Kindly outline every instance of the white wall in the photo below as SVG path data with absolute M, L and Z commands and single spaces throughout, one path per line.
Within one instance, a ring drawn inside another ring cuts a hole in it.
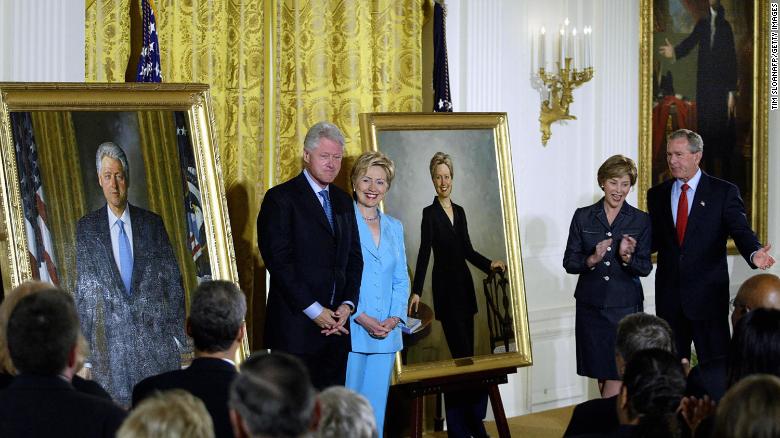
M 594 202 L 602 195 L 595 180 L 596 169 L 606 157 L 620 152 L 635 159 L 638 155 L 638 86 L 639 0 L 448 0 L 447 39 L 453 101 L 456 111 L 503 111 L 508 113 L 528 308 L 535 366 L 519 370 L 501 390 L 508 417 L 579 402 L 595 395 L 591 381 L 576 375 L 574 332 L 574 290 L 577 277 L 566 274 L 561 265 L 571 216 L 575 208 Z M 544 25 L 549 31 L 556 28 L 568 16 L 574 26 L 591 25 L 594 30 L 593 59 L 595 74 L 591 81 L 575 91 L 571 112 L 578 120 L 552 126 L 552 137 L 546 146 L 542 146 L 538 123 L 540 99 L 530 82 L 531 58 L 531 34 Z M 743 280 L 754 273 L 742 260 L 730 256 L 732 295 Z M 776 242 L 780 203 L 774 193 L 769 194 L 769 242 Z M 654 311 L 654 279 L 652 275 L 643 281 L 646 311 Z M 780 159 L 771 155 L 769 187 L 777 187 Z M 771 115 L 770 139 L 777 139 L 780 114 L 779 110 Z M 634 190 L 628 201 L 636 206 L 637 194 Z
M 83 82 L 85 77 L 85 5 L 84 0 L 0 0 L 0 81 L 49 82 Z

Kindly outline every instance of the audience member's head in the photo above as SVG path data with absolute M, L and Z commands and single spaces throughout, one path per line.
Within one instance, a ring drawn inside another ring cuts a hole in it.
M 193 294 L 187 325 L 188 334 L 192 337 L 195 347 L 198 352 L 212 353 L 223 352 L 233 349 L 238 346 L 244 335 L 244 320 L 246 312 L 246 299 L 244 293 L 234 284 L 228 281 L 216 280 L 203 282 L 198 286 Z
M 231 385 L 229 406 L 232 426 L 237 437 L 281 437 L 290 438 L 303 436 L 309 432 L 314 423 L 314 413 L 316 401 L 316 394 L 305 366 L 298 358 L 284 353 L 268 353 L 261 351 L 252 354 L 241 366 L 241 371 Z
M 686 378 L 681 364 L 677 357 L 667 350 L 655 349 L 647 349 L 635 353 L 627 363 L 623 377 L 623 384 L 618 400 L 618 413 L 621 424 L 636 424 L 640 433 L 633 436 L 674 436 L 679 433 L 676 414 L 686 386 Z
M 625 365 L 637 352 L 648 349 L 659 349 L 674 353 L 674 342 L 671 328 L 666 321 L 654 315 L 639 312 L 625 316 L 618 324 L 616 340 L 616 360 L 618 371 L 621 375 Z
M 743 378 L 730 389 L 718 405 L 713 436 L 715 438 L 753 438 L 776 437 L 780 436 L 780 377 L 764 374 L 756 374 Z
M 52 288 L 31 294 L 21 299 L 11 313 L 7 326 L 7 339 L 9 352 L 16 368 L 21 373 L 49 376 L 62 373 L 70 379 L 77 364 L 77 342 L 80 331 L 78 317 L 72 297 L 60 289 Z
M 780 277 L 773 274 L 764 273 L 753 276 L 747 279 L 741 286 L 736 296 L 732 302 L 733 306 L 733 311 L 731 317 L 732 326 L 736 327 L 737 323 L 744 315 L 752 310 L 760 308 L 765 308 L 780 309 Z
M 780 310 L 759 308 L 751 311 L 741 318 L 735 327 L 734 334 L 729 347 L 727 387 L 731 387 L 744 377 L 753 374 L 762 373 L 780 376 Z
M 203 402 L 188 392 L 180 389 L 175 389 L 160 393 L 146 399 L 137 406 L 124 421 L 117 433 L 116 438 L 214 438 L 214 433 L 212 420 Z
M 326 389 L 319 394 L 318 398 L 320 409 L 320 416 L 317 428 L 318 438 L 337 438 L 349 436 L 355 438 L 374 438 L 378 436 L 375 417 L 372 407 L 366 398 L 359 394 L 344 387 L 334 386 Z
M 35 292 L 52 288 L 52 284 L 38 281 L 26 281 L 15 288 L 5 297 L 0 305 L 0 373 L 11 374 L 16 374 L 16 367 L 14 366 L 8 351 L 6 332 L 7 324 L 11 313 L 21 299 Z

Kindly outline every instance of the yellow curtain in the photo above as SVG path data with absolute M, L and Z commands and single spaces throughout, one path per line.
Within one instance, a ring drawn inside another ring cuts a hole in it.
M 265 273 L 260 263 L 256 232 L 256 220 L 267 180 L 280 183 L 300 171 L 303 137 L 308 127 L 320 120 L 334 121 L 347 136 L 347 154 L 354 157 L 360 150 L 358 113 L 377 111 L 420 111 L 422 107 L 421 39 L 424 0 L 322 0 L 312 1 L 290 0 L 188 0 L 156 0 L 156 17 L 164 82 L 202 82 L 210 85 L 227 198 L 241 287 L 247 293 L 249 314 L 247 318 L 250 341 L 261 337 L 265 298 Z M 87 81 L 123 81 L 130 44 L 128 11 L 130 0 L 95 0 L 87 5 L 86 60 Z M 343 186 L 349 169 L 346 162 L 339 184 Z M 273 162 L 265 164 L 266 155 L 273 157 Z M 265 11 L 273 11 L 267 24 Z M 273 107 L 266 108 L 266 101 L 273 102 Z M 266 23 L 271 38 L 266 38 Z
M 75 133 L 70 112 L 66 111 L 53 112 L 31 111 L 35 139 L 38 147 L 39 167 L 46 204 L 47 224 L 51 234 L 60 286 L 69 291 L 73 291 L 75 284 L 75 245 L 76 223 L 86 212 L 86 203 L 84 197 L 83 182 Z
M 189 299 L 197 284 L 195 266 L 187 244 L 187 226 L 185 222 L 184 203 L 184 195 L 182 181 L 173 113 L 169 111 L 141 111 L 137 113 L 141 148 L 144 161 L 149 209 L 162 217 L 166 229 L 183 278 L 187 307 L 189 311 Z
M 87 82 L 124 82 L 125 72 L 130 50 L 130 40 L 129 36 L 130 22 L 128 11 L 131 0 L 91 0 L 86 4 L 85 21 L 85 69 Z
M 274 91 L 279 95 L 273 110 L 278 124 L 274 132 L 274 181 L 279 184 L 300 172 L 303 139 L 308 128 L 320 120 L 330 120 L 342 129 L 347 141 L 347 156 L 355 156 L 361 152 L 358 113 L 385 111 L 394 112 L 422 110 L 422 75 L 421 38 L 424 14 L 424 0 L 401 1 L 393 0 L 318 0 L 314 1 L 280 0 L 274 20 L 274 70 L 278 83 Z M 338 184 L 346 188 L 348 169 L 342 169 Z

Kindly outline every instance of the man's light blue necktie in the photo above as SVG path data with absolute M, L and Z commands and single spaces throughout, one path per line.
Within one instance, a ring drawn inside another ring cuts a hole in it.
M 330 225 L 332 230 L 334 230 L 334 226 L 332 210 L 331 203 L 329 197 L 329 192 L 326 190 L 321 190 L 318 194 L 323 200 L 323 207 L 328 221 Z
M 121 276 L 128 295 L 131 294 L 133 259 L 130 247 L 130 243 L 124 228 L 124 224 L 122 220 L 116 220 L 119 227 L 119 235 L 118 242 L 121 272 Z

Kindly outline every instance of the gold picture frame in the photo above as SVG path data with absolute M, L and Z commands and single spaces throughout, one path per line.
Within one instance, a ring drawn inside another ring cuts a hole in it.
M 474 248 L 493 260 L 503 258 L 508 266 L 508 284 L 514 341 L 514 345 L 497 354 L 485 342 L 487 326 L 485 314 L 486 306 L 482 280 L 486 275 L 471 266 L 478 306 L 475 322 L 475 355 L 467 358 L 452 359 L 438 321 L 431 321 L 426 343 L 419 341 L 398 355 L 395 365 L 394 382 L 398 384 L 446 376 L 533 365 L 528 322 L 507 117 L 506 113 L 368 113 L 360 115 L 362 145 L 364 150 L 380 150 L 394 159 L 396 172 L 392 187 L 385 197 L 382 207 L 387 213 L 401 220 L 404 225 L 407 259 L 412 277 L 419 245 L 421 213 L 435 195 L 428 164 L 434 152 L 440 150 L 451 155 L 453 162 L 453 199 L 463 207 L 469 218 L 469 232 Z M 429 285 L 431 274 L 427 274 L 421 302 L 436 310 Z M 405 335 L 405 344 L 411 339 Z
M 199 279 L 220 279 L 239 283 L 216 137 L 215 122 L 210 102 L 209 87 L 203 84 L 148 84 L 0 83 L 0 213 L 0 265 L 3 275 L 3 287 L 6 292 L 26 280 L 40 278 L 40 272 L 33 263 L 28 235 L 29 221 L 25 218 L 27 197 L 20 182 L 20 171 L 27 178 L 39 179 L 46 210 L 47 256 L 53 259 L 55 277 L 60 287 L 71 291 L 75 281 L 76 223 L 85 213 L 105 204 L 95 171 L 95 154 L 98 144 L 104 141 L 116 142 L 126 150 L 129 164 L 129 202 L 157 213 L 162 219 L 181 273 L 188 308 L 189 296 Z M 17 148 L 21 145 L 22 123 L 35 144 L 35 166 L 21 169 Z M 198 209 L 196 232 L 198 246 L 193 246 L 191 225 L 194 209 Z M 188 193 L 196 196 L 201 205 L 186 202 Z M 245 358 L 249 351 L 246 340 L 238 355 Z M 196 247 L 203 251 L 196 256 Z
M 721 148 L 723 157 L 720 164 L 712 164 L 713 169 L 706 169 L 707 164 L 702 160 L 706 172 L 738 184 L 744 200 L 749 222 L 761 242 L 766 242 L 768 222 L 768 46 L 769 0 L 731 0 L 721 2 L 733 33 L 737 68 L 736 115 L 728 121 L 733 124 L 734 149 Z M 676 55 L 673 63 L 659 54 L 660 47 L 668 42 L 675 47 L 682 41 L 706 11 L 699 11 L 698 15 L 684 7 L 670 4 L 681 0 L 640 0 L 640 44 L 639 173 L 639 208 L 647 210 L 647 190 L 661 180 L 665 165 L 664 134 L 685 125 L 686 117 L 693 116 L 695 125 L 701 127 L 695 97 L 691 98 L 691 90 L 695 90 L 698 63 L 693 49 L 677 63 Z M 730 239 L 728 245 L 729 254 L 738 254 L 734 242 Z M 704 133 L 704 157 L 708 155 L 708 142 Z M 718 75 L 728 74 L 719 70 Z

